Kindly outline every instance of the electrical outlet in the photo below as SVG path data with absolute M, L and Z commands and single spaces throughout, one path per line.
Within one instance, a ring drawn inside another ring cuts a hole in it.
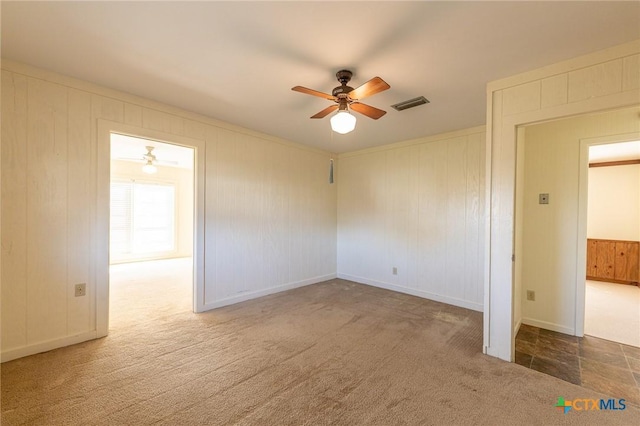
M 80 284 L 76 284 L 75 287 L 75 297 L 79 297 L 87 295 L 86 294 L 86 283 L 82 283 Z
M 398 271 L 397 272 L 397 267 L 393 267 L 392 271 L 393 275 L 397 275 Z
M 535 301 L 535 291 L 529 290 L 528 289 L 526 293 L 527 297 L 527 300 L 530 301 Z

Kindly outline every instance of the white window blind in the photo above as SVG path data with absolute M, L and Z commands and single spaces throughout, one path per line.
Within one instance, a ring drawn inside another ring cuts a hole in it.
M 111 218 L 110 243 L 111 257 L 120 258 L 132 255 L 139 257 L 156 255 L 160 253 L 175 251 L 175 185 L 169 184 L 142 183 L 136 182 L 121 182 L 113 181 L 111 185 Z

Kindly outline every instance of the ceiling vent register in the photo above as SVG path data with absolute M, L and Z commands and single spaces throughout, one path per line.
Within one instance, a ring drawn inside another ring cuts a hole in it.
M 424 97 L 424 96 L 414 98 L 390 106 L 393 108 L 397 110 L 397 111 L 401 111 L 421 105 L 423 105 L 431 102 Z

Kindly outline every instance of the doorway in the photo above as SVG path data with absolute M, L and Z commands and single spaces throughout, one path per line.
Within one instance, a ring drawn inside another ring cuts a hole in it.
M 125 329 L 187 311 L 192 311 L 194 304 L 194 201 L 195 190 L 194 165 L 194 148 L 119 133 L 111 132 L 110 137 L 109 270 L 109 330 Z
M 513 242 L 514 251 L 513 292 L 514 338 L 520 323 L 573 336 L 584 336 L 585 287 L 587 263 L 587 191 L 589 146 L 631 141 L 640 139 L 637 119 L 640 107 L 626 108 L 576 116 L 557 120 L 518 126 L 515 155 L 516 171 L 514 206 L 515 214 Z
M 593 144 L 588 147 L 589 151 L 587 219 L 587 262 L 586 273 L 584 334 L 640 348 L 640 290 L 638 286 L 640 226 L 640 140 L 621 142 L 614 140 L 608 143 Z

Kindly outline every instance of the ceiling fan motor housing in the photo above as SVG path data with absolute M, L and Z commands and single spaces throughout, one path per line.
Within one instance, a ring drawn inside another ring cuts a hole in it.
M 336 73 L 336 78 L 342 85 L 333 89 L 332 94 L 333 96 L 337 97 L 341 94 L 346 95 L 354 89 L 346 84 L 351 80 L 353 73 L 348 70 L 341 70 Z
M 353 75 L 351 71 L 347 70 L 341 70 L 336 73 L 336 76 L 338 80 L 341 84 L 345 85 L 351 80 L 352 76 Z
M 151 162 L 156 161 L 156 156 L 151 152 L 155 149 L 154 148 L 153 146 L 146 146 L 147 152 L 147 153 L 143 155 L 143 159 L 144 159 Z
M 353 90 L 355 90 L 351 87 L 346 85 L 340 85 L 342 86 L 338 86 L 332 90 L 332 95 L 339 98 L 341 97 L 345 97 L 346 99 L 347 94 Z M 339 95 L 344 95 L 342 96 Z

